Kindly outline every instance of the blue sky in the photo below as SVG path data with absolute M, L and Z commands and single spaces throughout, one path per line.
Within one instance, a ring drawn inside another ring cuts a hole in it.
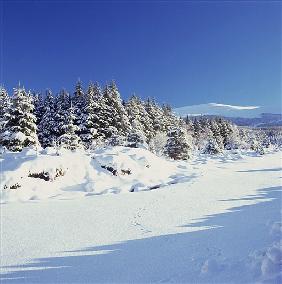
M 78 77 L 87 85 L 90 80 L 98 81 L 102 84 L 113 79 L 117 81 L 122 97 L 127 98 L 134 92 L 143 97 L 151 96 L 162 102 L 167 102 L 175 106 L 179 106 L 213 102 L 242 105 L 280 105 L 281 97 L 281 3 L 268 1 L 245 2 L 239 1 L 228 2 L 202 1 L 62 1 L 1 1 L 1 18 L 0 32 L 2 37 L 1 80 L 10 91 L 20 80 L 27 88 L 41 90 L 51 87 L 55 93 L 64 87 L 71 91 Z

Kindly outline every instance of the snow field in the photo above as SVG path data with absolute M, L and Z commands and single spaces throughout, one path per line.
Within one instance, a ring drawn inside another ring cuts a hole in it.
M 170 177 L 170 181 L 177 183 L 154 190 L 125 194 L 116 194 L 88 195 L 83 190 L 82 199 L 75 191 L 75 195 L 66 195 L 25 202 L 7 202 L 1 205 L 1 275 L 3 283 L 57 283 L 61 282 L 92 283 L 157 283 L 161 282 L 176 283 L 281 283 L 281 151 L 262 156 L 246 155 L 228 155 L 217 157 L 199 156 L 188 162 L 172 162 L 161 160 L 168 168 L 170 175 L 173 169 L 176 176 Z M 95 166 L 102 162 L 120 171 L 132 163 L 131 167 L 142 176 L 136 169 L 146 169 L 145 157 L 154 168 L 153 158 L 145 155 L 145 152 L 127 152 L 128 160 L 120 158 L 124 163 L 117 162 L 118 156 L 113 154 L 112 149 L 96 153 Z M 126 180 L 127 176 L 115 176 L 106 169 L 101 169 L 100 176 Z M 142 157 L 143 168 L 140 161 L 135 165 L 134 160 Z M 26 154 L 24 160 L 28 162 L 35 158 L 28 158 Z M 159 158 L 155 157 L 156 166 L 159 166 Z M 137 156 L 129 158 L 130 153 Z M 70 169 L 72 162 L 67 162 Z M 128 183 L 125 193 L 130 188 Z

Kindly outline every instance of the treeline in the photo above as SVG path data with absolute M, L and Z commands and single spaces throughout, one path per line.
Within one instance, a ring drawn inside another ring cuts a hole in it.
M 221 118 L 211 119 L 206 118 L 196 119 L 182 119 L 174 115 L 170 106 L 166 105 L 159 106 L 155 100 L 149 99 L 142 101 L 138 96 L 134 95 L 126 102 L 122 100 L 115 82 L 111 82 L 102 88 L 97 84 L 90 83 L 87 89 L 83 88 L 81 81 L 77 81 L 74 92 L 71 96 L 65 89 L 55 96 L 50 89 L 44 94 L 35 94 L 20 87 L 15 88 L 11 97 L 4 88 L 0 87 L 0 145 L 12 151 L 20 151 L 26 146 L 61 147 L 73 150 L 81 148 L 90 150 L 107 145 L 115 146 L 120 145 L 132 147 L 144 147 L 158 154 L 163 154 L 175 159 L 188 159 L 194 150 L 212 154 L 220 153 L 224 149 L 228 150 L 243 147 L 253 147 L 258 149 L 262 147 L 260 139 L 256 139 L 256 146 L 249 141 L 250 134 L 238 129 L 235 125 Z

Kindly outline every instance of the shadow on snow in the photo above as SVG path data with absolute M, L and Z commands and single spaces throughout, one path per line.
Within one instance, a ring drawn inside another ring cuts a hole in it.
M 224 281 L 247 282 L 251 281 L 247 272 L 245 276 L 239 273 L 240 269 L 246 269 L 239 263 L 237 259 L 246 259 L 251 251 L 269 245 L 269 222 L 280 220 L 281 198 L 281 187 L 272 187 L 259 190 L 258 195 L 242 198 L 242 200 L 253 200 L 256 204 L 230 208 L 229 212 L 207 216 L 205 219 L 198 220 L 194 223 L 182 227 L 199 230 L 195 231 L 133 240 L 109 245 L 88 247 L 72 252 L 63 252 L 71 255 L 36 259 L 31 263 L 20 266 L 9 267 L 14 271 L 1 275 L 2 283 L 36 283 L 75 282 L 85 283 L 90 282 L 144 282 L 219 282 Z M 219 259 L 227 265 L 208 278 L 200 273 L 203 263 L 208 259 Z M 230 206 L 237 199 L 230 199 L 223 202 L 230 202 Z M 227 264 L 233 261 L 233 268 Z M 17 269 L 25 269 L 20 271 Z M 235 265 L 234 260 L 237 260 Z

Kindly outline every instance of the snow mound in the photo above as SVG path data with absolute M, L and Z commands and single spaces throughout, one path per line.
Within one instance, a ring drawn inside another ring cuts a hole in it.
M 114 193 L 140 191 L 155 189 L 172 183 L 176 183 L 186 177 L 188 178 L 187 167 L 179 167 L 180 162 L 173 162 L 157 156 L 145 149 L 121 147 L 108 147 L 108 148 L 97 150 L 91 154 L 84 152 L 81 150 L 74 152 L 66 150 L 58 152 L 54 149 L 50 148 L 37 152 L 31 149 L 26 149 L 21 152 L 7 152 L 2 155 L 1 160 L 2 171 L 1 172 L 1 183 L 0 192 L 1 202 L 37 200 L 52 198 L 63 199 L 67 199 L 106 193 Z
M 281 227 L 281 222 L 277 221 L 271 225 L 269 235 L 273 238 L 273 242 L 267 247 L 263 249 L 254 251 L 250 255 L 251 262 L 250 265 L 251 269 L 257 274 L 259 279 L 261 283 L 281 283 L 282 279 L 282 242 L 281 235 L 282 237 L 281 231 L 282 225 Z

